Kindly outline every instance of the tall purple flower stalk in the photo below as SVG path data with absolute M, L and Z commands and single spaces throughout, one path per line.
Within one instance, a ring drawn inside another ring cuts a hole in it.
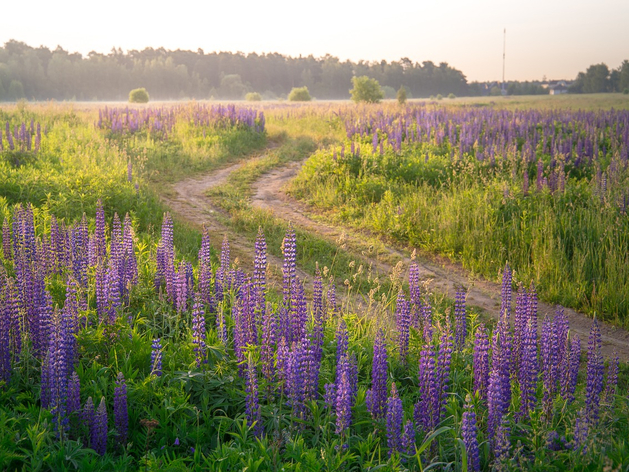
M 475 472 L 480 472 L 480 454 L 477 433 L 478 433 L 476 416 L 473 405 L 469 394 L 466 398 L 465 409 L 462 416 L 461 433 L 466 449 L 468 461 L 468 470 Z
M 67 414 L 71 415 L 76 412 L 79 412 L 81 407 L 80 400 L 80 380 L 76 372 L 73 372 L 70 378 L 68 387 L 67 408 Z
M 254 429 L 254 434 L 259 438 L 262 434 L 263 430 L 262 426 L 261 411 L 258 395 L 258 390 L 257 371 L 251 356 L 249 356 L 248 360 L 246 380 L 246 413 L 249 425 L 253 425 L 255 422 Z
M 487 398 L 487 393 L 489 377 L 489 340 L 487 330 L 482 322 L 480 323 L 476 331 L 474 344 L 473 361 L 473 392 L 479 394 L 481 399 L 486 400 Z
M 116 385 L 114 392 L 114 423 L 118 435 L 117 440 L 119 445 L 123 445 L 126 444 L 128 436 L 128 427 L 129 423 L 128 416 L 127 391 L 126 381 L 122 372 L 119 372 L 117 376 Z
M 391 389 L 391 394 L 387 401 L 386 425 L 387 439 L 387 445 L 389 449 L 389 457 L 395 453 L 402 450 L 401 432 L 403 420 L 403 410 L 402 401 L 399 397 L 395 383 L 393 381 Z
M 586 393 L 585 406 L 588 419 L 590 423 L 596 424 L 599 418 L 600 396 L 603 389 L 603 377 L 604 367 L 603 358 L 601 352 L 601 335 L 599 326 L 595 318 L 591 328 L 588 343 L 588 361 L 587 370 Z
M 367 393 L 366 400 L 367 408 L 374 419 L 380 419 L 384 417 L 386 409 L 387 393 L 387 381 L 388 373 L 387 354 L 384 336 L 384 332 L 379 330 L 374 342 L 374 351 L 372 367 L 372 379 L 371 388 Z
M 151 364 L 151 374 L 158 376 L 162 376 L 162 350 L 161 339 L 157 338 L 152 341 Z
M 195 356 L 197 367 L 201 367 L 202 363 L 206 362 L 206 340 L 205 317 L 205 313 L 203 305 L 198 295 L 193 305 L 192 318 L 192 331 Z
M 613 404 L 614 396 L 616 392 L 618 380 L 619 358 L 617 354 L 615 354 L 614 358 L 610 359 L 607 371 L 605 386 L 605 390 L 604 397 L 607 404 Z
M 536 393 L 538 374 L 537 341 L 537 334 L 534 330 L 532 322 L 528 322 L 526 326 L 522 337 L 521 358 L 520 368 L 518 372 L 519 376 L 520 390 L 521 397 L 520 410 L 518 414 L 518 418 L 528 418 L 530 412 L 534 409 L 536 401 Z
M 462 349 L 467 333 L 467 326 L 466 303 L 466 296 L 464 290 L 457 290 L 455 297 L 455 344 L 458 349 Z
M 453 338 L 449 319 L 447 319 L 443 327 L 440 341 L 437 362 L 437 369 L 436 374 L 437 382 L 438 402 L 439 406 L 437 412 L 438 416 L 436 426 L 441 420 L 445 412 L 450 374 L 451 359 L 453 350 Z
M 93 434 L 91 440 L 92 448 L 101 456 L 105 454 L 107 446 L 108 422 L 107 411 L 104 397 L 102 397 L 95 416 Z
M 493 442 L 493 449 L 495 457 L 497 461 L 502 461 L 508 458 L 510 454 L 511 447 L 510 434 L 510 429 L 507 417 L 505 415 L 501 420 L 496 432 L 495 438 Z
M 324 322 L 323 299 L 323 287 L 321 275 L 319 270 L 317 267 L 313 284 L 313 306 L 312 310 L 313 326 L 313 341 L 317 362 L 321 362 L 323 344 L 324 340 Z
M 420 355 L 419 374 L 419 399 L 414 408 L 414 420 L 416 425 L 426 431 L 432 430 L 437 425 L 440 407 L 439 402 L 438 382 L 436 374 L 435 347 L 431 344 L 424 347 Z
M 405 363 L 408 354 L 410 330 L 410 307 L 404 295 L 403 290 L 398 293 L 395 316 L 398 334 L 398 343 L 400 362 Z
M 336 399 L 335 403 L 336 423 L 336 434 L 344 434 L 351 424 L 351 409 L 354 401 L 352 389 L 351 369 L 350 360 L 345 354 L 341 359 L 337 367 Z
M 95 410 L 92 398 L 90 395 L 83 406 L 81 413 L 81 420 L 85 434 L 86 442 L 89 442 L 93 448 L 92 438 L 96 437 L 95 422 Z

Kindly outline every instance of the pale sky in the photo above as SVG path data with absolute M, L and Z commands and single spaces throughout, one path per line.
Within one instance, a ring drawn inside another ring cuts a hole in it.
M 326 0 L 307 2 L 291 0 L 180 1 L 110 0 L 105 2 L 30 0 L 26 2 L 5 1 L 1 9 L 0 44 L 14 38 L 35 47 L 43 45 L 53 49 L 58 45 L 71 52 L 86 54 L 92 50 L 106 54 L 115 46 L 125 50 L 149 47 L 172 49 L 268 53 L 275 52 L 292 56 L 307 55 L 322 56 L 328 53 L 341 59 L 389 61 L 407 57 L 413 61 L 446 62 L 463 72 L 470 81 L 500 80 L 502 73 L 503 29 L 506 28 L 506 80 L 572 79 L 591 64 L 604 62 L 611 68 L 617 68 L 624 59 L 629 59 L 629 0 L 530 0 L 526 1 L 468 0 L 401 0 L 385 2 Z

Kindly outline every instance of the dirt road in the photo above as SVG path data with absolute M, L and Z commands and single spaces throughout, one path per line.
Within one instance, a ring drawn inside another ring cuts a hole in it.
M 318 221 L 311 216 L 315 213 L 305 205 L 285 194 L 284 186 L 298 173 L 301 166 L 301 162 L 292 162 L 281 168 L 276 169 L 262 176 L 253 186 L 252 206 L 270 210 L 274 215 L 333 242 L 343 237 L 350 241 L 349 247 L 360 247 L 366 238 L 358 232 Z M 211 205 L 210 199 L 206 195 L 209 189 L 224 182 L 232 172 L 243 164 L 238 163 L 204 176 L 183 180 L 173 185 L 173 196 L 164 198 L 173 212 L 196 225 L 206 224 L 214 234 L 227 234 L 232 248 L 245 260 L 250 260 L 254 245 L 230 231 L 216 220 L 215 215 L 219 210 Z M 467 300 L 468 306 L 476 307 L 495 318 L 499 317 L 501 288 L 499 284 L 484 280 L 470 279 L 462 268 L 448 261 L 435 258 L 431 260 L 417 258 L 422 279 L 428 282 L 431 291 L 442 293 L 453 298 L 458 287 L 463 287 L 468 293 Z M 382 272 L 389 274 L 400 260 L 407 268 L 411 261 L 410 252 L 384 244 L 377 254 L 356 254 Z M 622 361 L 629 362 L 629 333 L 606 323 L 600 323 L 603 343 L 603 354 L 610 358 L 616 351 Z M 581 337 L 582 346 L 586 347 L 592 320 L 586 316 L 571 309 L 565 309 L 570 325 L 570 329 Z M 555 307 L 540 301 L 539 306 L 540 319 L 547 315 L 553 316 Z M 269 255 L 269 264 L 281 269 L 282 261 Z M 300 278 L 306 280 L 309 276 L 300 270 Z

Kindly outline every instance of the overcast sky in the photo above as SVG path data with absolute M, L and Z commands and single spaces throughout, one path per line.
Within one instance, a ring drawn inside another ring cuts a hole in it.
M 92 50 L 107 53 L 115 46 L 127 50 L 147 47 L 212 51 L 275 52 L 293 56 L 306 55 L 322 56 L 328 53 L 341 59 L 389 61 L 407 57 L 413 61 L 446 62 L 463 72 L 470 81 L 498 80 L 502 75 L 503 29 L 506 28 L 506 80 L 571 79 L 592 64 L 604 62 L 611 68 L 617 68 L 624 59 L 629 59 L 629 0 L 530 0 L 526 1 L 468 0 L 403 0 L 384 2 L 325 0 L 306 2 L 291 0 L 252 1 L 246 0 L 151 2 L 143 0 L 110 0 L 105 2 L 31 0 L 27 2 L 7 1 L 1 8 L 0 43 L 15 39 L 35 47 L 43 45 L 54 49 L 58 44 L 68 51 L 86 54 Z

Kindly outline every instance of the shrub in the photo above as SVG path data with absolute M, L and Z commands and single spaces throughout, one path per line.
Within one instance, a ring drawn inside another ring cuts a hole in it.
M 443 98 L 444 97 L 440 94 L 439 93 L 436 97 L 437 100 L 442 100 Z
M 311 101 L 312 99 L 306 86 L 303 87 L 293 88 L 288 96 L 288 101 Z
M 449 99 L 455 99 L 456 97 L 456 95 L 452 93 L 449 93 L 448 96 Z
M 149 103 L 149 95 L 145 88 L 138 88 L 130 91 L 129 96 L 129 103 Z
M 629 88 L 625 88 L 623 91 L 623 94 L 627 95 L 628 93 L 629 95 Z
M 378 103 L 385 96 L 377 80 L 366 76 L 362 76 L 360 77 L 353 77 L 352 80 L 353 87 L 350 91 L 353 101 L 357 102 Z
M 260 101 L 262 100 L 262 96 L 259 93 L 255 92 L 250 92 L 245 95 L 245 99 L 248 101 Z
M 406 103 L 407 99 L 407 94 L 406 90 L 404 86 L 401 86 L 397 92 L 397 100 L 400 105 L 404 105 Z

